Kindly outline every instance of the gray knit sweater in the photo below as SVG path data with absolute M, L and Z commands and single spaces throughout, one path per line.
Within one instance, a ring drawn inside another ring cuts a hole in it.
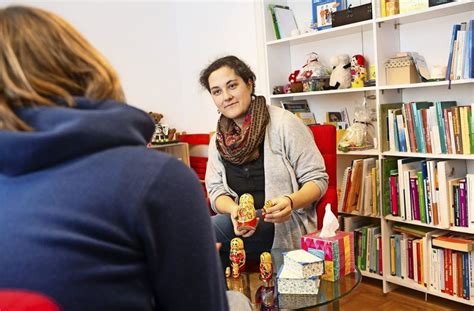
M 295 116 L 290 112 L 275 106 L 269 106 L 270 120 L 266 130 L 264 145 L 265 193 L 265 200 L 267 200 L 298 191 L 301 186 L 308 181 L 312 181 L 321 189 L 321 196 L 327 191 L 328 176 L 325 170 L 324 161 L 314 141 L 311 131 Z M 317 227 L 316 212 L 313 205 L 293 211 L 291 219 L 283 223 L 275 224 L 275 232 L 273 244 L 273 249 L 293 249 L 300 248 L 300 236 L 309 232 L 315 231 Z M 205 181 L 211 202 L 212 209 L 218 213 L 214 203 L 220 195 L 228 195 L 238 200 L 236 193 L 228 186 L 224 166 L 216 146 L 215 135 L 210 141 L 208 162 Z

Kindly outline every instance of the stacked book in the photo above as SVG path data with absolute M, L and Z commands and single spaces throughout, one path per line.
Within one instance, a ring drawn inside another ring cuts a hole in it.
M 300 249 L 284 253 L 283 256 L 284 262 L 277 275 L 277 280 L 278 292 L 281 294 L 317 294 L 318 292 L 320 281 L 320 277 L 324 272 L 324 260 L 305 251 Z

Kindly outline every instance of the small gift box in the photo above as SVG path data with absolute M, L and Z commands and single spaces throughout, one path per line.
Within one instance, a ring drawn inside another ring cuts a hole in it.
M 354 271 L 354 239 L 353 232 L 348 232 L 340 231 L 336 232 L 335 236 L 329 237 L 320 237 L 320 231 L 318 231 L 301 236 L 301 248 L 321 258 L 324 258 L 324 273 L 321 277 L 322 279 L 330 281 L 335 281 Z
M 296 273 L 285 263 L 280 269 L 277 275 L 277 279 L 278 291 L 281 294 L 317 294 L 318 292 L 320 280 L 318 276 L 302 277 Z
M 283 253 L 284 265 L 287 271 L 296 277 L 305 278 L 322 275 L 324 271 L 324 266 L 323 259 L 308 252 L 304 250 L 298 249 L 300 250 L 294 250 L 289 252 Z
M 398 57 L 392 58 L 385 62 L 386 78 L 386 85 L 403 84 L 418 83 L 421 81 L 419 76 L 414 62 L 411 56 L 406 56 L 402 57 Z

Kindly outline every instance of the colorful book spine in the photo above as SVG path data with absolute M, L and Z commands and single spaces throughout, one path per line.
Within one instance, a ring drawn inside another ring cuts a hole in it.
M 418 194 L 417 177 L 410 177 L 410 186 L 409 184 L 410 192 L 410 197 L 412 205 L 413 219 L 416 220 L 420 220 L 419 195 L 418 197 Z
M 390 173 L 390 183 L 391 205 L 392 215 L 395 216 L 399 216 L 399 212 L 398 193 L 398 170 L 392 170 Z
M 408 278 L 412 279 L 413 281 L 414 277 L 414 273 L 413 256 L 413 240 L 412 238 L 408 238 L 407 241 L 408 267 Z
M 449 52 L 447 68 L 446 76 L 446 80 L 451 80 L 453 68 L 453 50 L 455 46 L 455 41 L 457 38 L 457 33 L 461 26 L 460 24 L 457 24 L 453 25 L 452 35 L 450 47 L 450 52 Z
M 460 226 L 464 227 L 468 227 L 467 216 L 467 198 L 466 183 L 466 179 L 461 179 L 459 183 L 459 200 L 460 220 Z
M 422 222 L 427 224 L 427 220 L 425 208 L 425 199 L 423 183 L 423 179 L 422 172 L 418 170 L 417 175 L 417 179 L 416 181 L 419 200 L 420 220 Z

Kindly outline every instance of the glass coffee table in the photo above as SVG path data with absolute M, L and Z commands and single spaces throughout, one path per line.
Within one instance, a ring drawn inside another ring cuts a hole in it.
M 239 291 L 245 295 L 251 300 L 254 310 L 296 310 L 300 309 L 311 310 L 316 307 L 319 310 L 327 310 L 329 305 L 331 310 L 339 310 L 339 300 L 352 292 L 357 288 L 361 281 L 362 277 L 359 269 L 355 266 L 355 271 L 352 273 L 335 282 L 326 281 L 321 279 L 318 294 L 314 295 L 282 294 L 277 294 L 277 286 L 268 288 L 263 287 L 263 283 L 260 279 L 260 274 L 257 272 L 243 272 L 237 280 L 231 277 L 226 279 L 228 289 Z M 277 258 L 279 255 L 272 252 L 272 256 L 275 268 L 274 271 L 278 271 L 278 269 L 281 264 Z M 274 274 L 274 285 L 276 285 L 276 274 Z

